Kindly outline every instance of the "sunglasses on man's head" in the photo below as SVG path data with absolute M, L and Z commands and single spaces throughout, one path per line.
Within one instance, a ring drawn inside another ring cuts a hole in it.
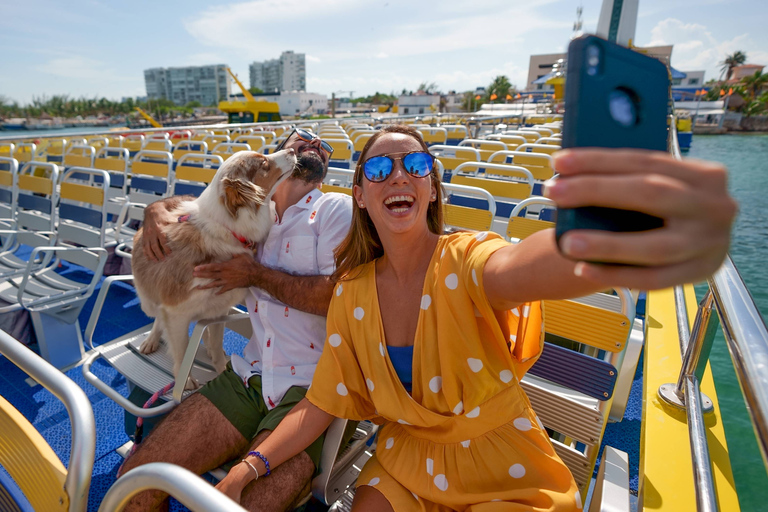
M 363 164 L 363 169 L 365 177 L 372 182 L 383 182 L 389 177 L 393 170 L 396 161 L 400 161 L 408 174 L 414 177 L 422 178 L 428 176 L 433 168 L 434 158 L 430 153 L 422 151 L 415 151 L 417 152 L 387 154 L 368 158 Z
M 307 142 L 311 142 L 316 139 L 319 139 L 321 148 L 330 156 L 334 151 L 333 147 L 327 142 L 321 139 L 316 135 L 306 130 L 298 128 L 294 128 L 287 138 L 282 141 L 277 149 L 277 150 L 281 150 L 285 145 L 294 133 L 302 140 Z

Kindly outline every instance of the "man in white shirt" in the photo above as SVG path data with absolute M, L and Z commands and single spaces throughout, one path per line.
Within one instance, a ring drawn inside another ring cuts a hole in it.
M 253 328 L 253 335 L 244 350 L 243 356 L 233 355 L 227 370 L 179 405 L 153 431 L 126 462 L 123 473 L 139 465 L 157 461 L 172 462 L 200 474 L 245 455 L 253 441 L 266 438 L 290 409 L 302 399 L 311 381 L 325 341 L 325 317 L 333 289 L 334 249 L 346 235 L 351 223 L 351 197 L 339 194 L 322 194 L 318 189 L 326 172 L 332 148 L 310 132 L 297 128 L 280 147 L 292 147 L 298 155 L 297 169 L 273 194 L 274 223 L 265 242 L 259 248 L 257 259 L 242 255 L 222 264 L 201 265 L 195 269 L 195 277 L 213 279 L 206 287 L 220 289 L 220 293 L 237 287 L 250 287 L 246 300 Z M 247 494 L 258 499 L 258 503 L 242 503 L 249 510 L 283 510 L 305 494 L 319 458 L 322 443 L 321 439 L 275 471 L 269 478 L 254 483 L 256 490 Z M 160 228 L 177 220 L 169 213 L 182 198 L 170 198 L 150 205 L 145 212 L 145 251 L 151 258 L 162 259 L 169 251 Z M 126 510 L 152 510 L 162 507 L 167 495 L 158 491 L 148 491 L 136 497 Z

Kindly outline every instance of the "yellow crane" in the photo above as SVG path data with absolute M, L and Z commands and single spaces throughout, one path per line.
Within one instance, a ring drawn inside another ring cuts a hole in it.
M 162 124 L 157 121 L 149 114 L 139 107 L 135 107 L 136 111 L 146 119 L 153 127 L 158 128 L 162 128 L 163 126 Z
M 233 73 L 231 69 L 228 66 L 226 69 L 232 78 L 241 90 L 247 101 L 257 101 L 250 92 L 239 80 L 236 74 Z
M 219 109 L 228 114 L 229 123 L 248 123 L 277 121 L 281 121 L 279 105 L 278 103 L 255 98 L 245 86 L 240 81 L 230 68 L 226 67 L 227 71 L 241 90 L 245 101 L 236 100 L 230 101 L 221 101 L 218 106 Z

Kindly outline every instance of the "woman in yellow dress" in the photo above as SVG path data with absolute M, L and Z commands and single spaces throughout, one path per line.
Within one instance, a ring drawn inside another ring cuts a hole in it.
M 440 511 L 575 511 L 582 508 L 582 498 L 570 473 L 555 452 L 518 381 L 541 353 L 543 340 L 541 300 L 581 296 L 611 286 L 658 288 L 703 277 L 715 270 L 725 255 L 735 206 L 725 191 L 725 169 L 700 162 L 677 162 L 659 153 L 588 150 L 564 152 L 556 162 L 562 177 L 547 192 L 560 206 L 599 205 L 636 209 L 665 218 L 665 227 L 651 234 L 572 233 L 563 239 L 570 257 L 640 264 L 645 267 L 603 267 L 567 259 L 557 251 L 552 230 L 540 232 L 513 246 L 491 232 L 443 234 L 440 181 L 425 144 L 414 129 L 398 125 L 378 131 L 365 146 L 355 173 L 353 225 L 347 238 L 337 250 L 337 284 L 328 315 L 326 344 L 307 396 L 260 445 L 217 486 L 236 500 L 253 479 L 304 449 L 337 417 L 380 423 L 377 450 L 360 474 L 353 510 Z M 660 195 L 667 201 L 647 201 Z

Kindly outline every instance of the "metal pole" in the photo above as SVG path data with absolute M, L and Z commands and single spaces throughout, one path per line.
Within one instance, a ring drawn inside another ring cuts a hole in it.
M 689 435 L 691 442 L 691 452 L 693 464 L 694 484 L 698 512 L 712 512 L 717 511 L 718 507 L 713 479 L 705 427 L 702 412 L 702 405 L 699 401 L 700 394 L 699 383 L 695 376 L 689 375 L 684 378 L 685 386 L 685 394 L 688 402 L 686 410 Z

